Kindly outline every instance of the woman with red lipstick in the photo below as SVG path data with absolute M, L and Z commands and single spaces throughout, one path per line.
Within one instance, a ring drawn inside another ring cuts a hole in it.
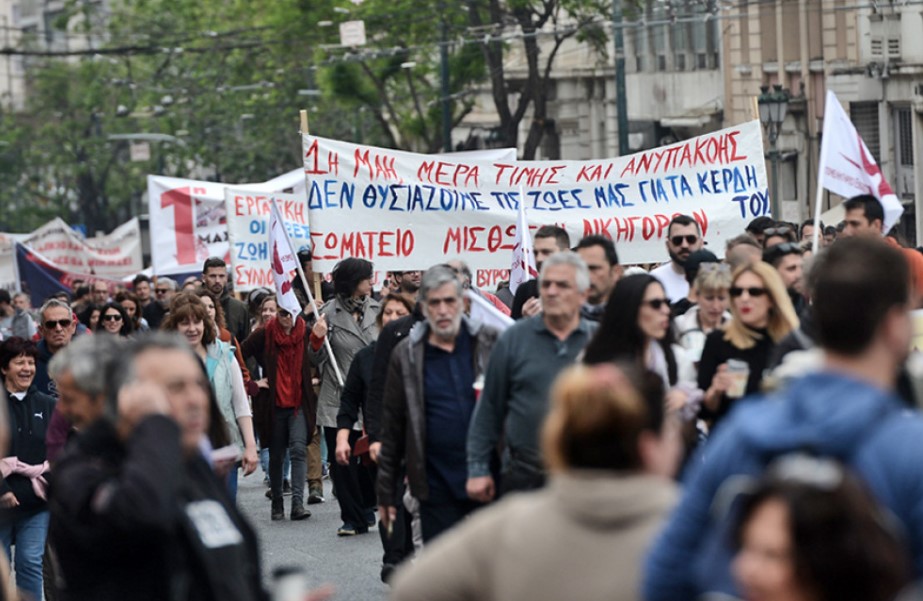
M 657 373 L 662 379 L 667 391 L 684 381 L 694 388 L 695 371 L 683 348 L 674 343 L 671 325 L 670 300 L 666 296 L 663 286 L 656 278 L 648 274 L 637 274 L 621 278 L 616 285 L 606 306 L 598 329 L 586 348 L 583 361 L 589 365 L 613 361 L 627 361 Z
M 698 386 L 706 392 L 700 417 L 711 422 L 712 427 L 727 413 L 734 400 L 758 392 L 772 350 L 776 343 L 800 325 L 782 280 L 774 268 L 762 261 L 740 266 L 734 273 L 730 290 L 730 311 L 733 318 L 720 329 L 714 331 L 707 337 L 699 365 Z

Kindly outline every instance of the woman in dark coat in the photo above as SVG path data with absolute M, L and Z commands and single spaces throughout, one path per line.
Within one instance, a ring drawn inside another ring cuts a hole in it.
M 55 402 L 51 397 L 38 391 L 33 385 L 38 350 L 34 343 L 18 337 L 13 337 L 0 344 L 0 365 L 7 397 L 11 437 L 10 450 L 0 461 L 3 479 L 0 483 L 0 509 L 5 514 L 0 526 L 0 540 L 15 569 L 17 587 L 35 599 L 42 599 L 42 565 L 49 518 L 46 497 L 46 477 L 49 470 L 46 454 L 45 437 Z M 10 557 L 12 544 L 15 544 L 15 557 Z

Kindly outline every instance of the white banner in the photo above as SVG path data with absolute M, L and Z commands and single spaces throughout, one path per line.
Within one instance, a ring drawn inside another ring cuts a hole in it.
M 40 254 L 51 263 L 65 271 L 94 275 L 104 279 L 116 279 L 132 277 L 143 270 L 142 248 L 139 220 L 134 218 L 123 224 L 107 235 L 88 239 L 72 229 L 60 218 L 56 218 L 28 234 L 0 234 L 0 287 L 18 290 L 19 284 L 16 269 L 14 243 L 18 241 Z
M 567 230 L 574 242 L 588 234 L 601 234 L 615 240 L 623 264 L 658 262 L 668 259 L 664 243 L 668 223 L 675 214 L 689 214 L 699 223 L 707 242 L 720 251 L 726 239 L 741 233 L 752 218 L 770 213 L 760 123 L 754 121 L 657 149 L 614 159 L 587 161 L 473 161 L 450 157 L 438 157 L 362 146 L 305 135 L 302 139 L 315 270 L 326 271 L 348 255 L 370 259 L 378 270 L 424 269 L 441 260 L 462 256 L 477 273 L 475 286 L 489 288 L 508 276 L 521 186 L 532 229 L 544 224 L 559 224 Z
M 230 187 L 225 191 L 227 226 L 230 248 L 231 282 L 236 291 L 246 292 L 259 287 L 273 288 L 271 254 L 267 240 L 267 235 L 271 202 L 274 198 L 281 214 L 282 220 L 296 251 L 311 247 L 307 216 L 307 208 L 303 196 L 281 193 L 265 194 Z
M 226 210 L 225 190 L 230 188 L 238 192 L 270 194 L 289 190 L 301 199 L 305 198 L 305 180 L 303 168 L 299 168 L 262 183 L 244 184 L 232 184 L 148 175 L 148 194 L 152 264 L 153 273 L 161 275 L 199 271 L 206 258 L 213 256 L 221 257 L 227 262 L 233 261 L 229 246 L 229 231 L 233 226 L 227 221 L 236 217 Z M 451 153 L 443 156 L 458 157 L 474 160 L 515 160 L 515 149 L 495 149 L 491 150 Z M 293 236 L 293 244 L 300 244 Z
M 141 236 L 139 220 L 134 218 L 116 228 L 110 234 L 93 238 L 85 238 L 74 230 L 61 218 L 56 218 L 30 234 L 19 239 L 21 243 L 40 254 L 56 266 L 68 271 L 93 275 L 106 279 L 118 279 L 139 273 L 143 268 Z

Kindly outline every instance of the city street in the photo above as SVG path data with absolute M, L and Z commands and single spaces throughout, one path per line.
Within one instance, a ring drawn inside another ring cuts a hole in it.
M 270 521 L 270 501 L 266 498 L 262 472 L 258 469 L 253 475 L 239 480 L 238 504 L 256 530 L 260 540 L 260 546 L 265 582 L 271 587 L 273 569 L 283 566 L 303 567 L 312 588 L 329 582 L 337 589 L 333 599 L 340 601 L 381 601 L 387 598 L 388 587 L 379 580 L 382 552 L 377 526 L 367 534 L 343 538 L 336 536 L 336 530 L 341 524 L 338 504 L 330 492 L 330 480 L 324 480 L 326 503 L 308 506 L 313 516 L 303 522 L 293 522 L 288 519 L 291 495 L 285 495 L 286 520 L 275 522 Z

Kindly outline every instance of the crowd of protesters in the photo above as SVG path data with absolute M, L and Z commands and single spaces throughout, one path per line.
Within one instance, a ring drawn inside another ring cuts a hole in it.
M 0 366 L 7 398 L 0 423 L 0 534 L 22 595 L 32 599 L 265 599 L 254 530 L 235 505 L 238 479 L 261 468 L 268 487 L 268 520 L 307 520 L 308 505 L 325 502 L 321 474 L 330 476 L 342 523 L 331 535 L 355 538 L 378 526 L 383 554 L 381 573 L 396 599 L 692 599 L 715 595 L 745 599 L 894 600 L 923 575 L 923 444 L 923 375 L 911 355 L 911 312 L 923 301 L 923 254 L 883 235 L 883 208 L 873 196 L 848 199 L 843 227 L 823 227 L 818 253 L 810 245 L 814 226 L 757 218 L 719 250 L 707 248 L 699 222 L 679 214 L 667 226 L 663 265 L 623 266 L 613 240 L 595 235 L 574 242 L 560 226 L 542 226 L 533 235 L 539 278 L 493 291 L 475 289 L 464 257 L 388 274 L 377 291 L 371 261 L 344 258 L 326 280 L 314 274 L 310 249 L 298 253 L 310 291 L 297 276 L 292 284 L 304 310 L 294 315 L 266 288 L 239 299 L 228 286 L 228 267 L 219 257 L 205 260 L 201 275 L 183 282 L 140 275 L 119 291 L 97 281 L 49 299 L 34 311 L 27 295 L 0 291 Z M 475 300 L 516 321 L 503 330 L 491 325 L 472 310 Z M 0 599 L 13 599 L 8 567 L 0 563 Z

